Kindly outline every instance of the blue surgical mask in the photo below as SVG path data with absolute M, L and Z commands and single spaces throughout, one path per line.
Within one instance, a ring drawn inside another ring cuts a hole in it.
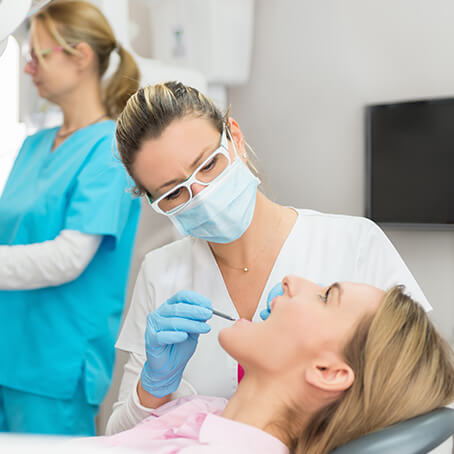
M 260 181 L 249 169 L 237 155 L 234 162 L 227 168 L 222 176 L 204 189 L 193 198 L 184 209 L 169 217 L 180 233 L 184 236 L 190 235 L 213 243 L 230 243 L 241 237 L 247 229 L 251 223 L 255 208 L 257 189 Z

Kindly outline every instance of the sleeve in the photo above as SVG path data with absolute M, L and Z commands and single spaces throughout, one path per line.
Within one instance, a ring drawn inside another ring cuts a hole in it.
M 415 279 L 395 248 L 382 230 L 373 221 L 367 220 L 367 224 L 365 232 L 362 236 L 360 243 L 359 250 L 356 262 L 356 271 L 360 282 L 368 283 L 384 290 L 388 290 L 395 285 L 402 284 L 405 286 L 407 294 L 420 304 L 427 311 L 433 310 Z
M 156 308 L 154 287 L 150 279 L 147 278 L 147 263 L 145 258 L 138 273 L 129 310 L 124 321 L 119 337 L 116 344 L 116 348 L 129 352 L 133 352 L 143 356 L 145 355 L 145 340 L 144 338 L 146 326 L 147 315 Z
M 26 245 L 0 246 L 0 290 L 26 290 L 61 285 L 77 278 L 87 266 L 95 254 L 103 237 L 96 235 L 89 235 L 69 230 L 64 230 L 53 240 Z
M 79 231 L 84 233 L 111 236 L 115 241 L 120 237 L 129 215 L 130 207 L 133 200 L 131 194 L 128 193 L 128 180 L 126 172 L 123 166 L 114 156 L 114 148 L 112 136 L 102 138 L 89 156 L 81 171 L 76 177 L 73 190 L 70 198 L 66 215 L 64 228 Z
M 145 361 L 145 356 L 132 353 L 130 353 L 128 360 L 124 367 L 123 375 L 120 386 L 118 400 L 113 404 L 112 413 L 108 421 L 106 429 L 106 435 L 111 435 L 132 428 L 152 413 L 152 410 L 141 405 L 137 393 L 137 386 L 142 368 Z
M 113 404 L 112 413 L 108 421 L 106 429 L 106 435 L 112 435 L 119 432 L 130 429 L 149 416 L 153 413 L 153 409 L 148 408 L 141 405 L 137 392 L 137 387 L 140 377 L 140 373 L 145 362 L 145 356 L 134 353 L 130 353 L 128 360 L 124 367 L 123 375 L 120 386 L 118 400 Z M 172 400 L 187 396 L 196 395 L 196 393 L 188 383 L 183 380 L 180 387 L 172 396 Z

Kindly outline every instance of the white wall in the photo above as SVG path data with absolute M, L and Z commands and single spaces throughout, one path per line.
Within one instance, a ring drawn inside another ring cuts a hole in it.
M 256 4 L 256 24 L 251 79 L 247 85 L 229 90 L 229 97 L 233 113 L 260 159 L 260 166 L 272 195 L 281 203 L 329 212 L 363 215 L 365 200 L 364 123 L 364 105 L 372 103 L 454 95 L 454 2 L 450 0 L 318 0 L 258 0 Z M 435 308 L 433 318 L 442 332 L 454 343 L 454 232 L 444 232 L 385 229 Z

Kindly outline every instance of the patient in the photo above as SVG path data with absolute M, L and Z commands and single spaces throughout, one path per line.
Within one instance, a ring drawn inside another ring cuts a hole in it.
M 454 371 L 453 352 L 437 333 L 423 309 L 396 287 L 386 292 L 364 284 L 336 283 L 327 288 L 295 276 L 288 276 L 281 281 L 284 293 L 271 302 L 271 314 L 265 322 L 257 323 L 241 320 L 220 332 L 219 341 L 223 348 L 244 367 L 245 375 L 233 397 L 229 400 L 211 397 L 188 397 L 165 404 L 133 429 L 99 440 L 104 445 L 138 449 L 143 452 L 164 453 L 184 452 L 197 453 L 248 452 L 322 454 L 365 434 L 454 402 Z

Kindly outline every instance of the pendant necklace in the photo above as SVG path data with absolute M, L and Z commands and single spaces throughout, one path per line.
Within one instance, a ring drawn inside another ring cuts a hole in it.
M 247 265 L 240 267 L 236 267 L 229 264 L 225 261 L 225 259 L 220 256 L 214 256 L 222 263 L 229 268 L 241 271 L 245 273 L 249 272 L 250 268 L 251 267 Z M 267 242 L 264 247 L 260 249 L 258 253 L 254 256 L 250 263 L 254 263 L 255 261 L 269 245 L 269 242 Z M 273 235 L 277 232 L 280 226 L 282 219 L 283 216 L 281 215 L 278 223 L 273 231 Z

